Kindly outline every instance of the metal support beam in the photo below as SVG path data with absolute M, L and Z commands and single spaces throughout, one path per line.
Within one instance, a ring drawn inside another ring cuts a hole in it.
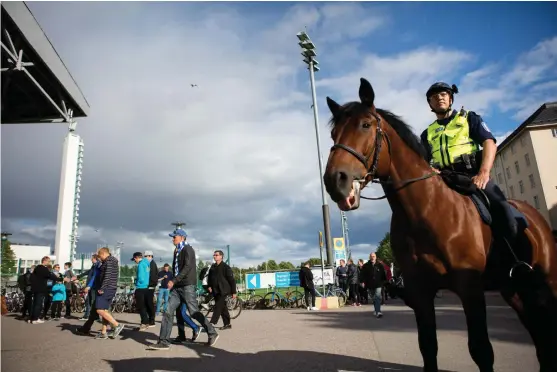
M 64 101 L 61 99 L 61 105 L 57 104 L 44 89 L 40 84 L 31 74 L 26 67 L 34 66 L 34 62 L 23 62 L 23 50 L 17 50 L 8 31 L 4 29 L 4 32 L 8 40 L 9 46 L 5 45 L 2 41 L 1 46 L 10 57 L 8 61 L 14 65 L 8 68 L 2 68 L 1 72 L 14 71 L 23 71 L 27 76 L 43 94 L 64 119 L 64 121 L 70 123 L 70 131 L 75 131 L 76 123 L 72 117 L 73 115 L 73 110 L 68 110 Z

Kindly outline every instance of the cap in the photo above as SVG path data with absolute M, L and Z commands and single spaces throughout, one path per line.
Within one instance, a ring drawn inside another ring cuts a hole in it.
M 133 258 L 130 260 L 132 261 L 136 260 L 134 259 L 138 257 L 143 257 L 143 254 L 140 252 L 136 252 L 133 254 Z
M 187 237 L 187 232 L 182 229 L 178 229 L 169 234 L 170 237 L 180 236 Z
M 144 257 L 147 256 L 154 256 L 153 252 L 149 250 L 146 250 L 143 255 Z

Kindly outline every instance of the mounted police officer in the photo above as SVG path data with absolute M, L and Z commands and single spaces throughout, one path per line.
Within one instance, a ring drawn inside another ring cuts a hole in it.
M 428 152 L 430 163 L 434 169 L 439 170 L 447 169 L 469 174 L 472 178 L 473 183 L 487 195 L 491 205 L 491 210 L 494 215 L 494 221 L 505 222 L 503 234 L 510 243 L 516 238 L 517 230 L 517 224 L 510 206 L 501 190 L 489 177 L 496 155 L 496 140 L 480 116 L 472 111 L 467 111 L 463 108 L 459 111 L 452 109 L 455 94 L 459 92 L 455 84 L 451 86 L 443 82 L 436 82 L 427 90 L 426 97 L 432 112 L 434 112 L 437 118 L 421 135 L 421 140 Z

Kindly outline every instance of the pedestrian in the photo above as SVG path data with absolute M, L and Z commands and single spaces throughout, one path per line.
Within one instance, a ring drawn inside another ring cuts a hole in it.
M 66 288 L 64 282 L 57 282 L 53 284 L 51 291 L 52 300 L 51 307 L 51 318 L 54 320 L 58 320 L 61 318 L 62 306 L 63 303 L 66 299 Z M 59 271 L 60 267 L 59 265 L 55 265 L 54 268 L 53 273 L 57 276 L 63 279 L 63 277 Z
M 154 255 L 152 251 L 148 250 L 144 252 L 144 256 L 149 262 L 150 273 L 149 278 L 148 289 L 146 295 L 146 308 L 149 322 L 148 325 L 149 328 L 155 327 L 155 306 L 154 302 L 155 290 L 158 284 L 158 268 L 154 259 Z
M 65 269 L 64 277 L 68 279 L 65 283 L 66 292 L 65 309 L 65 314 L 64 318 L 71 318 L 71 304 L 72 290 L 72 286 L 74 286 L 74 281 L 77 279 L 72 270 L 72 263 L 67 261 L 64 265 L 64 271 Z
M 95 301 L 96 291 L 92 290 L 95 279 L 99 277 L 100 273 L 101 262 L 99 259 L 97 254 L 93 254 L 91 258 L 91 267 L 89 271 L 88 269 L 86 282 L 84 290 L 85 296 L 85 311 L 84 316 L 79 320 L 87 320 L 91 314 L 91 310 Z M 95 318 L 98 318 L 98 314 L 93 310 L 93 314 Z
M 213 326 L 198 309 L 196 294 L 196 286 L 197 282 L 196 269 L 196 259 L 195 252 L 191 246 L 186 242 L 187 234 L 183 229 L 178 229 L 168 235 L 173 238 L 173 243 L 176 247 L 173 255 L 173 271 L 176 277 L 168 282 L 169 296 L 168 307 L 163 317 L 158 341 L 155 345 L 150 345 L 150 349 L 155 350 L 168 350 L 170 347 L 170 337 L 173 325 L 173 320 L 176 309 L 185 303 L 192 318 L 202 325 L 205 331 L 208 335 L 208 345 L 213 346 L 218 341 L 219 336 Z
M 32 265 L 26 272 L 25 274 L 21 275 L 18 279 L 18 284 L 20 289 L 24 294 L 24 302 L 22 310 L 22 314 L 21 319 L 26 320 L 28 319 L 26 315 L 31 316 L 33 300 L 33 294 L 31 286 L 31 275 L 35 268 L 35 265 Z
M 176 322 L 178 330 L 178 337 L 172 340 L 172 344 L 181 344 L 187 341 L 185 331 L 185 324 L 192 330 L 192 337 L 190 340 L 191 342 L 195 342 L 199 336 L 200 332 L 200 328 L 190 317 L 187 312 L 187 307 L 185 303 L 182 303 L 180 307 L 176 309 Z
M 386 280 L 386 275 L 384 266 L 378 261 L 375 253 L 370 253 L 370 259 L 363 267 L 364 272 L 363 276 L 365 279 L 365 286 L 372 296 L 373 298 L 375 316 L 380 319 L 383 315 L 381 311 L 382 288 Z
M 338 285 L 342 290 L 345 294 L 347 292 L 348 286 L 348 281 L 347 279 L 348 275 L 347 270 L 346 263 L 344 259 L 340 259 L 340 266 L 337 267 L 336 272 L 336 276 L 338 281 Z
M 161 303 L 164 301 L 164 306 L 162 311 L 166 313 L 169 293 L 168 288 L 168 282 L 173 279 L 174 276 L 170 270 L 170 265 L 167 263 L 165 263 L 162 270 L 158 273 L 158 280 L 160 284 L 157 297 L 157 304 L 155 313 L 157 316 L 160 312 Z
M 41 260 L 41 264 L 36 266 L 31 275 L 31 287 L 33 294 L 33 303 L 31 316 L 28 322 L 32 324 L 39 324 L 45 322 L 40 317 L 44 305 L 45 299 L 49 294 L 49 290 L 48 281 L 60 281 L 60 279 L 49 270 L 47 266 L 50 264 L 50 257 L 44 256 Z M 67 279 L 61 279 L 64 281 Z
M 148 309 L 150 300 L 152 304 L 152 296 L 149 300 L 149 293 L 150 267 L 150 261 L 140 252 L 134 252 L 132 260 L 138 264 L 137 271 L 135 295 L 136 305 L 140 315 L 140 325 L 138 329 L 140 331 L 146 330 L 149 326 L 149 316 Z
M 351 306 L 361 306 L 360 300 L 358 270 L 357 266 L 354 263 L 352 259 L 349 258 L 347 268 L 347 279 L 349 287 L 349 295 L 351 302 Z
M 316 296 L 315 285 L 313 279 L 313 274 L 310 268 L 310 261 L 306 261 L 300 270 L 299 275 L 300 285 L 304 290 L 305 300 L 308 311 L 315 311 L 319 309 L 316 306 Z
M 236 285 L 233 272 L 229 265 L 223 261 L 224 255 L 223 251 L 219 250 L 216 250 L 213 255 L 215 262 L 209 270 L 208 281 L 208 291 L 215 297 L 215 304 L 211 321 L 212 325 L 216 325 L 221 315 L 224 324 L 221 330 L 231 329 L 231 321 L 226 299 L 230 294 L 235 300 L 236 296 Z

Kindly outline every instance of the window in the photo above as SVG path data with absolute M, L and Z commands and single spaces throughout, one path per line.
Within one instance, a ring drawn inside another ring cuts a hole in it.
M 540 209 L 538 196 L 537 195 L 533 197 L 535 207 L 537 208 L 535 209 Z
M 514 144 L 511 144 L 511 153 L 514 154 L 515 154 L 515 149 Z
M 519 185 L 520 193 L 523 194 L 524 192 L 524 190 L 523 181 L 519 181 Z
M 532 189 L 535 188 L 536 185 L 535 182 L 534 178 L 532 174 L 530 174 L 529 177 L 530 184 Z
M 553 128 L 551 129 L 552 133 L 552 136 L 556 138 L 557 138 L 557 128 Z
M 510 179 L 511 179 L 511 175 L 509 167 L 507 167 L 506 170 L 507 178 Z
M 510 197 L 512 198 L 516 197 L 514 195 L 514 187 L 512 186 L 511 185 L 509 189 L 510 191 Z
M 530 164 L 529 154 L 525 154 L 524 156 L 526 165 L 527 165 L 529 168 Z
M 500 173 L 497 174 L 497 179 L 499 184 L 503 184 L 503 181 L 502 174 Z
M 527 136 L 523 135 L 520 140 L 521 145 L 523 148 L 526 144 L 526 137 Z
M 516 173 L 519 174 L 520 172 L 519 165 L 518 161 L 516 161 L 514 162 Z

